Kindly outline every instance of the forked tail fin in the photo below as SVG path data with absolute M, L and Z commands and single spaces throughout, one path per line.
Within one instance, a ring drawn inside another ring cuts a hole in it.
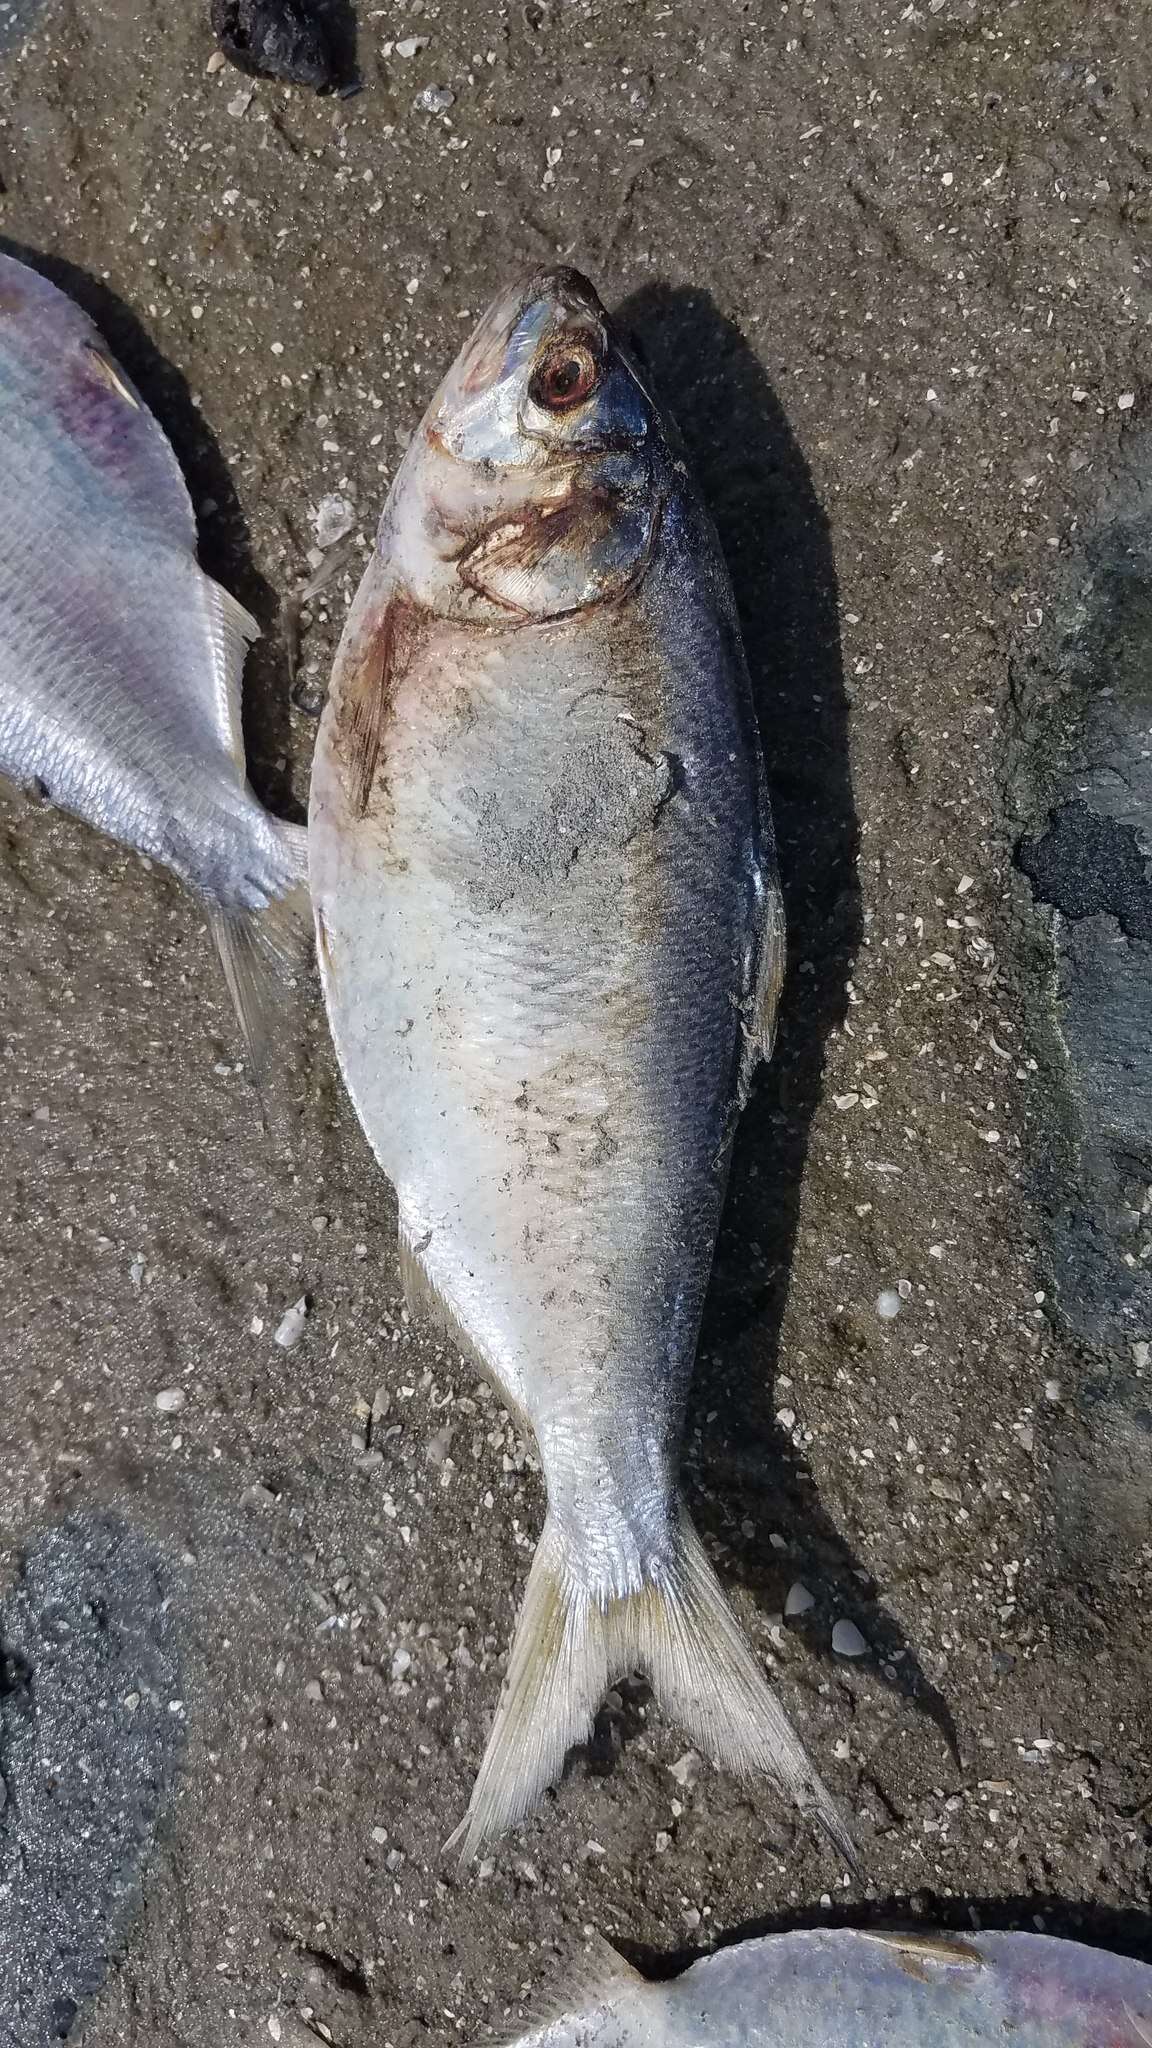
M 560 1774 L 567 1750 L 587 1736 L 606 1687 L 633 1667 L 645 1671 L 663 1708 L 713 1762 L 744 1776 L 766 1773 L 796 1806 L 819 1822 L 851 1869 L 859 1869 L 856 1851 L 840 1812 L 815 1770 L 732 1613 L 687 1512 L 681 1511 L 676 1551 L 654 1563 L 647 1581 L 631 1595 L 604 1600 L 583 1582 L 558 1525 L 549 1515 L 531 1568 L 501 1699 L 464 1821 L 446 1846 L 460 1851 L 462 1862 L 525 1816 Z

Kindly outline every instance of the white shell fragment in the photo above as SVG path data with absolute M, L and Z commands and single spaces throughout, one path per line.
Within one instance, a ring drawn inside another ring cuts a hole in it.
M 338 494 L 329 494 L 322 499 L 313 518 L 313 526 L 318 547 L 327 549 L 345 537 L 350 531 L 355 521 L 355 508 L 347 498 Z
M 815 1606 L 815 1597 L 808 1587 L 798 1580 L 791 1586 L 787 1595 L 784 1610 L 786 1618 L 795 1618 L 808 1612 Z
M 858 1658 L 868 1654 L 869 1645 L 856 1624 L 850 1620 L 842 1618 L 835 1623 L 832 1633 L 832 1647 L 835 1653 L 846 1658 Z
M 286 1310 L 279 1323 L 274 1334 L 274 1340 L 277 1345 L 287 1350 L 295 1348 L 304 1333 L 308 1312 L 307 1296 L 302 1296 Z
M 433 115 L 445 113 L 455 102 L 456 95 L 450 88 L 433 85 L 427 87 L 417 96 L 415 104 L 418 109 Z

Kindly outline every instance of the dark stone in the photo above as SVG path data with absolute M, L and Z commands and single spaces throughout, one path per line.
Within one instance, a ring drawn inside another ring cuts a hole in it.
M 331 90 L 341 82 L 325 17 L 309 0 L 211 0 L 211 25 L 221 49 L 233 64 L 249 75 L 310 87 L 317 91 Z
M 1036 898 L 1059 909 L 1068 918 L 1075 921 L 1103 912 L 1115 918 L 1126 937 L 1152 942 L 1152 876 L 1135 827 L 1103 816 L 1078 799 L 1051 812 L 1049 827 L 1042 838 L 1023 840 L 1018 853 L 1019 864 L 1031 882 Z
M 1039 1153 L 1035 1171 L 1051 1221 L 1051 1279 L 1058 1308 L 1072 1330 L 1096 1343 L 1123 1344 L 1152 1336 L 1152 919 L 1152 506 L 1140 482 L 1134 511 L 1105 523 L 1088 538 L 1068 614 L 1074 621 L 1050 684 L 1050 715 L 1030 735 L 1041 752 L 1054 733 L 1063 764 L 1047 780 L 1046 826 L 1021 840 L 1016 857 L 1038 901 L 1054 907 L 1057 1019 L 1064 1054 L 1063 1082 L 1048 1099 L 1054 1116 L 1053 1160 L 1047 1167 Z M 1051 801 L 1054 782 L 1066 791 L 1066 800 Z
M 0 1608 L 0 1771 L 9 1796 L 0 1811 L 0 2041 L 4 2048 L 44 2048 L 67 2037 L 84 2001 L 99 1988 L 134 1901 L 183 1744 L 183 1717 L 169 1706 L 181 1694 L 165 1570 L 141 1535 L 115 1514 L 80 1514 L 47 1531 L 28 1550 L 20 1578 Z

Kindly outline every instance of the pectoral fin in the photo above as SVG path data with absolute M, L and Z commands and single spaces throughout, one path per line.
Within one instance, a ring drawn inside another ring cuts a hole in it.
M 777 1013 L 786 964 L 786 932 L 783 901 L 773 859 L 757 866 L 754 885 L 756 931 L 751 982 L 741 1013 L 744 1039 L 739 1076 L 739 1097 L 741 1104 L 746 1100 L 758 1066 L 770 1058 L 774 1045 Z
M 426 616 L 404 592 L 394 590 L 380 605 L 368 598 L 361 617 L 352 622 L 337 659 L 332 688 L 335 721 L 334 744 L 343 766 L 348 805 L 353 819 L 361 819 L 367 811 L 384 751 L 385 734 L 397 683 L 410 662 Z

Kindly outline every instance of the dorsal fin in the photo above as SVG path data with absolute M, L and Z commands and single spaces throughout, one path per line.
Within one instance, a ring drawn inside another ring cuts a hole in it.
M 627 1992 L 645 1989 L 648 1981 L 598 1933 L 593 1933 L 581 1953 L 572 1958 L 553 1987 L 545 1986 L 527 2002 L 524 2019 L 502 2039 L 507 2048 L 557 2024 L 577 2020 L 612 2002 Z
M 564 1972 L 556 1998 L 548 2000 L 551 2019 L 566 2013 L 583 2012 L 612 2001 L 623 1992 L 645 1987 L 648 1981 L 598 1932 L 586 1937 L 586 1947 L 571 1962 Z

